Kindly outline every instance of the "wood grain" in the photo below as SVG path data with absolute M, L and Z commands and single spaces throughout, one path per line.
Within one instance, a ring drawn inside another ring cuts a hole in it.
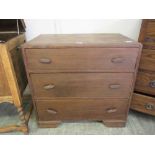
M 128 100 L 126 99 L 118 100 L 120 99 L 107 99 L 99 100 L 101 99 L 91 100 L 92 99 L 84 100 L 80 99 L 72 100 L 68 98 L 67 100 L 43 100 L 41 101 L 37 100 L 36 103 L 39 116 L 39 121 L 49 121 L 71 120 L 84 120 L 82 119 L 89 120 L 100 120 L 119 119 L 123 119 L 126 117 L 128 104 Z M 48 109 L 52 109 L 56 111 L 58 112 L 54 114 L 48 112 Z M 116 111 L 108 111 L 111 109 L 116 109 Z
M 152 103 L 153 105 L 154 103 L 154 97 L 153 97 L 155 94 L 155 55 L 154 57 L 155 49 L 155 20 L 151 19 L 146 19 L 142 21 L 142 23 L 139 37 L 139 41 L 144 44 L 143 45 L 142 55 L 141 57 L 138 75 L 136 80 L 135 91 L 136 91 L 133 97 L 131 104 L 131 108 L 138 111 L 143 112 L 147 114 L 155 114 L 153 110 L 146 109 L 146 105 L 148 106 L 147 108 L 150 108 Z M 151 105 L 150 103 L 151 101 Z
M 153 82 L 155 84 L 155 74 L 150 72 L 146 72 L 145 70 L 145 72 L 139 71 L 137 77 L 135 88 L 136 91 L 152 95 L 155 95 L 155 86 L 154 87 L 151 83 Z
M 131 104 L 131 109 L 136 110 L 140 112 L 143 112 L 147 114 L 154 115 L 155 117 L 155 98 L 153 97 L 148 96 L 136 93 L 134 93 Z
M 155 20 L 150 20 L 148 23 L 146 31 L 146 35 L 152 36 L 155 35 Z
M 0 35 L 5 42 L 1 44 L 0 45 L 0 103 L 7 102 L 14 105 L 17 109 L 19 113 L 20 123 L 7 126 L 3 127 L 0 128 L 0 132 L 20 131 L 27 133 L 28 131 L 28 124 L 27 124 L 29 117 L 30 113 L 25 114 L 24 110 L 23 109 L 23 96 L 24 88 L 26 87 L 27 83 L 27 79 L 25 75 L 25 70 L 20 51 L 18 50 L 18 46 L 25 42 L 25 34 L 21 34 L 17 35 L 17 33 L 15 34 L 9 34 L 5 32 L 0 32 L 3 34 L 1 35 Z
M 133 90 L 141 52 L 142 45 L 128 38 L 118 34 L 77 34 L 65 35 L 41 35 L 25 44 L 23 46 L 22 50 L 27 73 L 30 87 L 32 92 L 33 101 L 35 106 L 37 117 L 39 127 L 56 127 L 64 120 L 86 120 L 86 119 L 103 121 L 107 126 L 116 127 L 124 127 L 126 121 Z
M 64 71 L 73 72 L 103 72 L 134 72 L 135 68 L 135 64 L 138 54 L 138 49 L 136 48 L 84 48 L 70 48 L 66 49 L 26 49 L 25 53 L 26 55 L 26 60 L 28 68 L 31 72 L 48 72 L 49 70 L 54 72 L 55 71 L 60 72 Z M 44 60 L 44 63 L 39 61 Z M 46 62 L 49 61 L 48 63 Z
M 34 97 L 38 99 L 49 98 L 54 98 L 52 97 L 58 98 L 62 97 L 83 98 L 127 98 L 130 96 L 133 80 L 133 74 L 131 73 L 122 73 L 118 74 L 114 73 L 66 73 L 57 73 L 55 74 L 31 74 L 32 85 L 33 89 Z M 54 85 L 54 87 L 47 89 L 43 88 L 46 86 L 50 86 L 48 85 Z M 116 85 L 119 85 L 119 87 L 112 87 Z
M 6 76 L 2 62 L 1 57 L 0 58 L 0 97 L 6 96 L 10 96 L 11 94 L 10 89 L 8 85 L 8 80 L 7 82 Z M 0 46 L 0 52 L 3 52 L 1 51 L 2 49 L 1 44 Z
M 19 84 L 20 93 L 22 94 L 24 91 L 26 87 L 28 82 L 27 79 L 26 73 L 25 71 L 25 67 L 23 61 L 22 53 L 21 52 L 21 48 L 16 47 L 15 49 L 14 47 L 14 49 L 10 51 L 11 57 L 15 72 L 17 80 L 18 86 Z
M 143 49 L 142 52 L 142 54 L 139 67 L 140 69 L 145 70 L 151 71 L 155 72 L 155 50 L 145 49 Z
M 106 48 L 107 47 L 113 47 L 117 48 L 121 47 L 121 48 L 125 47 L 134 48 L 132 47 L 140 48 L 141 46 L 141 44 L 127 37 L 120 34 L 112 33 L 114 34 L 110 34 L 106 33 L 108 34 L 50 34 L 40 35 L 32 40 L 26 43 L 21 47 L 26 48 L 44 48 L 42 49 L 51 48 L 59 48 L 78 47 L 84 47 L 82 48 L 89 47 L 98 47 L 96 48 L 102 47 Z

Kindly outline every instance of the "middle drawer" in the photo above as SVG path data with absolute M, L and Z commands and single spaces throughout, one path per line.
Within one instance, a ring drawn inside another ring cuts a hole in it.
M 133 80 L 133 74 L 131 73 L 53 73 L 51 74 L 32 74 L 30 75 L 32 83 L 32 87 L 34 95 L 34 98 L 38 99 L 45 98 L 58 98 L 62 97 L 77 98 L 129 98 L 131 91 Z

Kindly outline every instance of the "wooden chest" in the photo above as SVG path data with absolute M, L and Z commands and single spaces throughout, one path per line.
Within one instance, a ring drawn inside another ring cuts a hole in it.
M 23 20 L 19 19 L 1 19 L 0 22 L 0 104 L 5 102 L 13 104 L 17 109 L 20 117 L 21 122 L 19 125 L 18 120 L 16 125 L 8 125 L 5 127 L 0 127 L 0 132 L 5 132 L 18 130 L 16 131 L 22 131 L 26 133 L 28 132 L 28 128 L 27 123 L 28 119 L 25 118 L 26 114 L 23 108 L 23 102 L 24 100 L 23 93 L 28 83 L 24 65 L 20 46 L 22 44 L 26 41 L 25 34 L 25 25 Z
M 131 108 L 140 112 L 143 112 L 147 114 L 155 115 L 155 20 L 150 20 L 152 19 L 148 20 L 143 20 L 142 22 L 141 29 L 139 37 L 139 43 L 140 41 L 143 45 L 142 54 L 140 62 L 138 74 L 135 87 L 135 92 L 132 101 Z
M 19 46 L 25 42 L 25 34 L 21 32 L 25 31 L 21 25 L 21 29 L 20 34 L 18 34 L 17 29 L 15 32 L 16 24 L 16 20 L 1 20 L 0 23 L 0 32 L 1 30 L 0 37 L 0 54 L 1 52 L 0 61 L 0 98 L 3 98 L 4 96 L 9 98 L 9 95 L 11 99 L 11 95 L 12 97 L 10 87 L 8 83 L 7 74 L 5 70 L 5 66 L 3 60 L 4 60 L 3 55 L 4 57 L 3 50 L 3 45 L 7 49 L 12 61 L 12 62 L 15 72 L 17 79 L 16 77 L 19 87 L 21 94 L 25 88 L 27 84 L 27 79 L 24 73 L 25 73 L 24 66 L 22 63 L 22 56 L 20 51 Z M 10 27 L 9 29 L 8 24 L 9 22 Z M 13 30 L 15 31 L 13 34 Z M 6 30 L 7 28 L 7 32 Z
M 38 121 L 38 125 L 41 127 L 56 127 L 61 121 L 76 120 L 96 120 L 103 121 L 107 126 L 116 127 L 124 126 L 126 121 L 131 98 L 135 81 L 137 67 L 138 67 L 141 50 L 141 44 L 138 43 L 128 38 L 118 34 L 71 34 L 69 35 L 41 35 L 29 42 L 23 45 L 23 55 L 29 81 L 30 86 L 32 93 Z

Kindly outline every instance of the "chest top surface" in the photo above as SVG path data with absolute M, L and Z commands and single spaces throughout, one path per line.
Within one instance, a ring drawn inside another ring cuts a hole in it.
M 42 34 L 32 40 L 28 42 L 23 45 L 23 48 L 61 48 L 78 47 L 140 47 L 141 45 L 141 44 L 131 39 L 120 34 Z

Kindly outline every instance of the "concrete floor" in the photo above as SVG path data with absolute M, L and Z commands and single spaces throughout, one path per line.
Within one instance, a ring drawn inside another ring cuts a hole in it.
M 154 135 L 155 133 L 155 117 L 140 113 L 132 111 L 129 112 L 128 120 L 125 128 L 109 128 L 103 125 L 102 123 L 98 122 L 90 122 L 86 121 L 82 122 L 69 122 L 63 123 L 59 126 L 56 128 L 38 128 L 36 122 L 35 114 L 33 113 L 32 115 L 29 123 L 30 135 Z M 0 105 L 0 126 L 2 126 L 6 124 L 11 124 L 14 122 L 18 122 L 19 124 L 19 119 L 17 115 L 16 110 L 13 106 Z M 22 135 L 22 133 L 20 132 L 12 132 L 10 133 L 4 133 L 2 134 L 13 135 Z

